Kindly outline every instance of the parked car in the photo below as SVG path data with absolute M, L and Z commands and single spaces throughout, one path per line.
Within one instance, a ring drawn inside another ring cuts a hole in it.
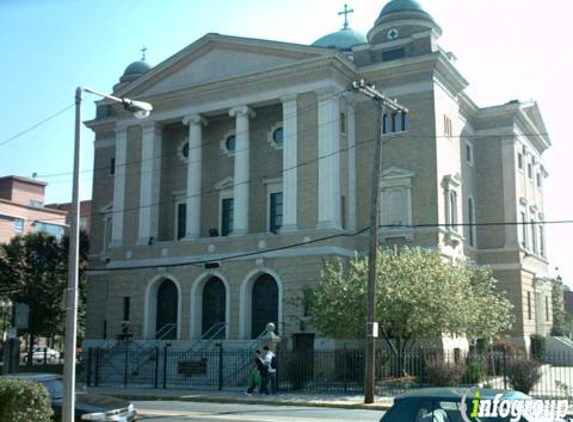
M 33 346 L 32 354 L 32 358 L 33 362 L 41 363 L 45 361 L 50 362 L 57 362 L 60 358 L 60 353 L 53 349 L 46 346 Z M 26 363 L 28 359 L 28 351 L 26 350 L 21 353 L 21 359 Z
M 75 422 L 82 422 L 87 420 L 105 422 L 132 422 L 137 420 L 137 414 L 132 403 L 127 401 L 109 396 L 87 393 L 77 393 L 75 400 Z M 54 411 L 53 421 L 60 421 L 61 419 L 63 404 L 63 393 L 64 389 L 62 377 L 56 374 L 24 373 L 19 373 L 2 376 L 29 380 L 40 383 L 45 386 L 50 395 L 52 407 Z
M 467 393 L 469 389 L 459 388 L 423 388 L 410 391 L 396 397 L 393 405 L 381 418 L 380 422 L 465 422 L 461 412 L 462 397 Z M 486 399 L 493 400 L 498 393 L 504 395 L 499 399 L 511 401 L 532 399 L 520 391 L 485 389 L 480 389 L 480 400 Z M 472 417 L 471 420 L 477 422 L 509 422 L 512 416 L 500 417 L 496 415 L 495 417 Z M 533 418 L 525 415 L 520 418 L 518 422 L 533 422 L 553 420 L 555 422 L 560 421 L 560 419 L 545 418 L 541 419 Z M 466 409 L 473 409 L 472 401 L 473 396 L 466 396 Z

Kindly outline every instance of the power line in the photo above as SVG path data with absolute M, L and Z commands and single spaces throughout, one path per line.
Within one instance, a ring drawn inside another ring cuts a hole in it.
M 72 103 L 72 104 L 61 110 L 55 113 L 39 122 L 22 131 L 11 137 L 1 142 L 0 143 L 0 147 L 20 137 L 29 132 L 46 123 L 67 111 L 76 105 Z

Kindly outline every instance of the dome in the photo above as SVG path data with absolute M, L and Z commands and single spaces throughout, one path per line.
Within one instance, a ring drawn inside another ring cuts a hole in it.
M 142 60 L 131 63 L 131 64 L 126 68 L 123 74 L 124 76 L 136 74 L 142 74 L 151 69 L 151 67 L 146 61 Z
M 379 16 L 379 19 L 388 15 L 392 13 L 401 12 L 419 12 L 424 14 L 431 19 L 432 18 L 423 8 L 416 0 L 392 0 L 384 6 Z
M 354 46 L 366 43 L 367 41 L 365 35 L 349 28 L 344 28 L 339 31 L 326 35 L 314 42 L 311 46 L 322 47 L 335 48 L 342 51 L 349 50 Z

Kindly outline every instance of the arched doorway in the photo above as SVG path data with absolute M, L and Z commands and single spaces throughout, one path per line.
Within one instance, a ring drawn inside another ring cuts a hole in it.
M 205 284 L 202 297 L 202 336 L 208 333 L 212 335 L 217 332 L 216 336 L 210 338 L 224 338 L 226 334 L 226 327 L 219 331 L 214 326 L 218 324 L 224 324 L 226 321 L 226 290 L 223 281 L 217 277 L 211 277 Z
M 160 285 L 157 292 L 157 296 L 156 331 L 154 337 L 156 339 L 177 339 L 177 333 L 178 299 L 178 293 L 176 285 L 170 280 L 166 278 Z
M 252 305 L 251 314 L 252 318 L 251 325 L 251 334 L 252 338 L 256 338 L 265 330 L 267 323 L 271 322 L 278 323 L 278 286 L 274 278 L 268 274 L 263 274 L 257 278 L 253 285 L 251 305 Z

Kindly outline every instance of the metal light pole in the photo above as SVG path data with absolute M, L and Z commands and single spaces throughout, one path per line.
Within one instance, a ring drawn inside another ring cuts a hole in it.
M 379 182 L 381 171 L 382 139 L 382 119 L 385 108 L 395 113 L 400 113 L 405 116 L 409 110 L 377 91 L 372 84 L 368 84 L 363 80 L 353 82 L 350 89 L 357 91 L 373 99 L 376 109 L 376 138 L 371 186 L 370 221 L 370 231 L 368 261 L 367 302 L 367 344 L 365 364 L 364 403 L 368 404 L 374 402 L 375 388 L 375 342 L 378 335 L 378 322 L 376 322 L 376 292 L 378 237 L 379 217 Z
M 79 208 L 79 179 L 81 128 L 81 104 L 83 92 L 89 92 L 122 104 L 128 110 L 132 111 L 136 118 L 147 118 L 152 110 L 151 104 L 113 96 L 92 90 L 85 87 L 77 87 L 75 95 L 75 124 L 74 147 L 74 160 L 72 194 L 72 201 L 70 209 L 70 221 L 68 271 L 68 283 L 65 295 L 66 312 L 64 362 L 64 382 L 63 403 L 62 422 L 74 422 L 76 367 L 76 347 L 77 325 L 78 291 L 79 239 L 79 221 L 80 217 Z

